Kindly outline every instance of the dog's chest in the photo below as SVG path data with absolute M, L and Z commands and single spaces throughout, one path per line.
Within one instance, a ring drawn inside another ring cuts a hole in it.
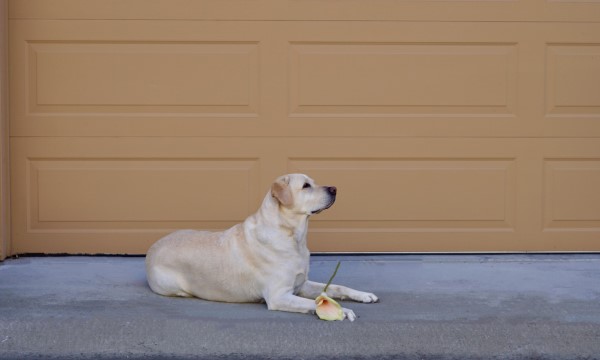
M 310 261 L 302 259 L 305 260 L 301 262 L 297 268 L 299 271 L 296 273 L 294 281 L 294 293 L 298 293 L 305 282 L 307 281 L 308 277 L 309 262 Z
M 296 276 L 294 284 L 294 293 L 297 294 L 300 290 L 303 284 L 306 282 L 307 278 L 307 274 L 305 273 L 300 273 L 296 275 Z

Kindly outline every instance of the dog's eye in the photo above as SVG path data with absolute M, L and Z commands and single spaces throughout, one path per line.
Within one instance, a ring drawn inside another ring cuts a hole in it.
M 304 189 L 311 188 L 311 185 L 308 183 L 304 183 L 303 187 L 302 188 Z

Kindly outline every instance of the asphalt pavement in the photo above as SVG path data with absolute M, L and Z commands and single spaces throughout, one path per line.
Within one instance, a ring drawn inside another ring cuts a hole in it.
M 225 304 L 196 299 L 163 297 L 152 293 L 146 283 L 143 257 L 23 257 L 0 262 L 0 359 L 363 359 L 600 359 L 600 254 L 587 254 L 557 255 L 333 255 L 312 257 L 310 279 L 326 282 L 339 259 L 343 262 L 334 282 L 377 294 L 381 301 L 375 304 L 361 304 L 345 301 L 343 306 L 353 309 L 358 316 L 357 321 L 329 322 L 320 320 L 314 315 L 268 311 L 265 304 Z

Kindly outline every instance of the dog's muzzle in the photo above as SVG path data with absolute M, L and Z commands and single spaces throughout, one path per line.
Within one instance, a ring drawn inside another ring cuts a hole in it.
M 324 207 L 318 210 L 313 211 L 311 214 L 318 214 L 323 211 L 331 207 L 334 203 L 336 199 L 337 189 L 335 186 L 327 186 L 329 187 L 325 187 L 325 189 L 329 196 L 329 200 L 328 204 Z

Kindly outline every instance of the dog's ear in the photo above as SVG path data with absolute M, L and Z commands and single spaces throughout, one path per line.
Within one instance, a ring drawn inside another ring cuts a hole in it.
M 289 187 L 289 179 L 283 178 L 273 183 L 271 190 L 271 195 L 275 198 L 284 206 L 288 206 L 292 205 L 293 201 L 292 195 L 291 191 Z

